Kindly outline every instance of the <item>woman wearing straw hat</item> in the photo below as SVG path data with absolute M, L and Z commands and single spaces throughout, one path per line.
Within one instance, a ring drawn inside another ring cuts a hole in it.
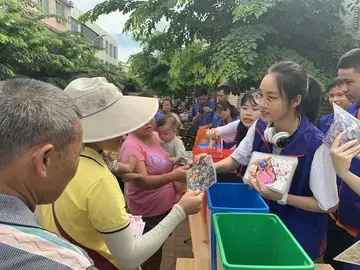
M 157 99 L 128 96 L 123 96 L 116 86 L 107 82 L 105 78 L 80 78 L 73 81 L 64 90 L 77 104 L 82 114 L 82 121 L 84 133 L 83 140 L 85 147 L 81 155 L 78 170 L 74 178 L 60 197 L 54 204 L 43 207 L 43 221 L 46 228 L 57 233 L 87 251 L 98 269 L 133 269 L 138 267 L 156 252 L 179 223 L 185 219 L 186 215 L 197 213 L 201 207 L 203 193 L 195 192 L 185 194 L 158 226 L 144 235 L 135 239 L 129 223 L 129 218 L 125 208 L 125 201 L 117 180 L 108 168 L 103 151 L 117 151 L 122 143 L 122 136 L 132 132 L 143 126 L 153 118 L 158 109 L 158 103 Z M 180 168 L 170 173 L 163 175 L 163 183 L 169 183 L 175 181 L 185 181 L 186 168 Z M 133 174 L 126 176 L 151 182 L 151 176 L 145 176 Z

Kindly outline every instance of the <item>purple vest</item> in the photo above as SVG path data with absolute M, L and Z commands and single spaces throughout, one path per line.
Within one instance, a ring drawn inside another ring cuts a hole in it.
M 322 256 L 326 248 L 326 240 L 328 216 L 327 213 L 316 213 L 307 211 L 287 205 L 283 206 L 274 201 L 269 201 L 270 212 L 278 215 L 297 240 L 312 259 L 317 259 Z M 306 117 L 302 115 L 302 120 L 294 136 L 281 152 L 281 155 L 288 156 L 297 156 L 299 160 L 290 189 L 289 194 L 300 196 L 309 197 L 314 196 L 309 186 L 309 182 L 311 166 L 315 152 L 319 148 L 323 141 L 323 135 L 320 130 L 310 123 Z M 256 129 L 255 138 L 253 144 L 253 151 L 268 153 L 272 153 L 272 144 L 266 142 L 263 135 L 267 125 L 260 118 L 256 125 Z
M 348 185 L 339 178 L 338 177 L 339 199 L 339 206 L 336 212 L 336 216 L 339 222 L 343 225 L 351 227 L 356 230 L 360 231 L 360 200 L 360 196 L 355 193 Z M 352 161 L 350 169 L 351 172 L 360 177 L 360 160 L 355 158 Z M 348 109 L 348 112 L 352 114 L 352 115 L 356 117 L 360 106 L 360 102 L 356 104 L 352 104 Z M 358 234 L 360 237 L 360 232 Z

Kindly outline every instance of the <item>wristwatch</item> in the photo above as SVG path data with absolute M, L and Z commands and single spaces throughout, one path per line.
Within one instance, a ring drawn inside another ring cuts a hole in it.
M 283 195 L 282 199 L 277 201 L 278 204 L 283 205 L 287 205 L 288 193 L 287 193 Z

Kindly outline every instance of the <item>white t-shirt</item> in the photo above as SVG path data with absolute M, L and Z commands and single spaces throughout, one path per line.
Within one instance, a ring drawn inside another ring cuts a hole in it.
M 224 126 L 218 127 L 216 129 L 220 134 L 221 139 L 223 139 L 226 143 L 230 143 L 234 141 L 237 133 L 237 127 L 240 121 L 241 120 L 236 120 L 238 121 L 234 121 Z
M 323 143 L 317 150 L 314 155 L 311 167 L 309 184 L 314 196 L 318 203 L 318 205 L 322 210 L 326 211 L 337 205 L 339 201 L 337 188 L 336 173 L 333 167 L 329 150 Z M 255 136 L 255 129 L 257 120 L 249 129 L 245 138 L 242 140 L 237 148 L 231 156 L 233 159 L 241 165 L 246 165 L 249 163 L 253 149 L 252 149 Z M 274 154 L 281 152 L 281 149 L 276 149 L 273 146 Z

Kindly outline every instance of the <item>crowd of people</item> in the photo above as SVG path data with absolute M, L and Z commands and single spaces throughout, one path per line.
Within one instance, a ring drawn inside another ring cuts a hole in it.
M 13 79 L 0 82 L 0 176 L 0 269 L 57 269 L 61 270 L 80 269 L 131 269 L 158 270 L 161 264 L 163 244 L 176 227 L 188 216 L 201 210 L 204 193 L 200 191 L 190 192 L 184 190 L 188 168 L 185 148 L 177 133 L 182 124 L 178 115 L 172 112 L 172 102 L 168 99 L 163 100 L 160 112 L 158 100 L 145 91 L 136 96 L 126 96 L 104 78 L 76 78 L 63 91 L 47 83 L 29 79 Z M 323 91 L 321 84 L 297 63 L 286 61 L 271 65 L 258 88 L 247 92 L 241 100 L 240 111 L 228 101 L 231 90 L 227 85 L 218 86 L 216 102 L 204 90 L 197 93 L 198 102 L 193 109 L 193 123 L 207 130 L 206 134 L 211 148 L 221 140 L 222 147 L 235 150 L 231 156 L 215 164 L 218 173 L 243 172 L 249 161 L 253 151 L 298 157 L 299 162 L 288 194 L 281 195 L 268 189 L 257 179 L 252 179 L 249 185 L 267 200 L 271 212 L 278 215 L 314 262 L 329 262 L 337 269 L 358 270 L 359 266 L 337 263 L 331 259 L 360 239 L 360 161 L 353 158 L 360 153 L 359 139 L 341 144 L 343 133 L 338 136 L 330 150 L 323 143 L 324 135 L 332 123 L 333 115 L 321 117 L 319 128 L 314 125 L 320 108 Z M 360 49 L 355 49 L 343 55 L 338 64 L 338 77 L 327 86 L 329 101 L 340 106 L 360 119 Z M 128 213 L 142 216 L 145 226 L 143 236 L 135 237 L 131 228 Z M 42 205 L 42 227 L 34 214 L 37 205 Z M 194 157 L 193 163 L 197 163 L 207 155 L 203 154 Z

